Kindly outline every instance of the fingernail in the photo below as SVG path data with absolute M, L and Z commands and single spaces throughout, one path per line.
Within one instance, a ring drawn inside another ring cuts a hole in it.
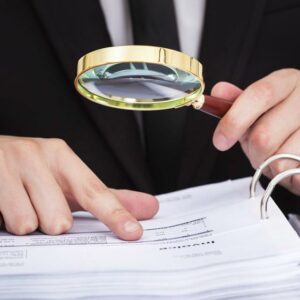
M 219 133 L 218 133 L 215 138 L 215 146 L 216 146 L 218 150 L 222 151 L 226 150 L 230 147 L 230 143 L 229 141 L 223 134 Z
M 136 232 L 136 231 L 140 230 L 141 227 L 139 223 L 137 222 L 131 221 L 129 221 L 124 224 L 124 228 L 125 232 L 130 233 Z

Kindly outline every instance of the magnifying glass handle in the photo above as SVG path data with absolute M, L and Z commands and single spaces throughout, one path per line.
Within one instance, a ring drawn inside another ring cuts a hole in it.
M 205 95 L 204 96 L 205 100 L 203 105 L 200 110 L 203 112 L 218 118 L 222 118 L 232 105 L 233 101 L 228 100 L 211 96 Z

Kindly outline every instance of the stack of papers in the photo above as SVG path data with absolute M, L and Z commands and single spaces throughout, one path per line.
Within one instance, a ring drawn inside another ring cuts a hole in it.
M 272 199 L 269 200 L 269 220 L 260 220 L 260 202 L 262 191 L 258 197 L 250 199 L 248 194 L 250 178 L 243 179 L 198 187 L 159 196 L 160 204 L 160 211 L 154 219 L 142 222 L 145 231 L 141 240 L 133 242 L 125 242 L 118 239 L 102 224 L 87 213 L 76 213 L 74 226 L 69 233 L 59 236 L 47 236 L 37 232 L 29 236 L 21 237 L 12 236 L 4 232 L 0 232 L 0 299 L 98 299 L 101 295 L 101 299 L 203 299 L 300 299 L 300 240 Z

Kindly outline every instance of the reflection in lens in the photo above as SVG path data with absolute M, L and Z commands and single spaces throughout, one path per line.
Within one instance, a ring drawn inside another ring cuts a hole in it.
M 150 63 L 124 62 L 125 63 L 109 64 L 103 65 L 89 70 L 82 74 L 79 79 L 80 85 L 87 90 L 92 93 L 99 96 L 115 99 L 124 98 L 123 100 L 127 102 L 143 102 L 168 100 L 182 98 L 197 90 L 201 87 L 198 79 L 191 74 L 178 69 L 169 67 L 164 65 Z

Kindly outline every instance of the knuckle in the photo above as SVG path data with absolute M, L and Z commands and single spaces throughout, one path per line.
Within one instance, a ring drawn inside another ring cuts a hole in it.
M 0 149 L 0 162 L 5 162 L 6 160 L 17 161 L 20 163 L 33 163 L 40 154 L 40 148 L 38 144 L 35 139 L 15 138 L 16 139 L 6 141 L 2 146 Z
M 283 77 L 292 76 L 299 76 L 299 72 L 300 74 L 299 70 L 298 70 L 294 68 L 284 68 L 286 69 L 282 69 L 274 72 L 274 73 L 278 73 L 276 72 L 281 73 L 279 74 Z
M 234 139 L 235 137 L 235 133 L 237 132 L 241 132 L 243 129 L 243 122 L 239 115 L 229 113 L 228 111 L 226 118 L 225 117 L 222 123 L 222 132 L 226 137 L 230 139 Z
M 21 215 L 17 217 L 12 227 L 12 232 L 17 235 L 25 235 L 34 232 L 38 227 L 38 223 L 37 218 L 30 217 L 23 215 Z
M 9 146 L 8 144 L 8 149 L 11 158 L 15 160 L 19 161 L 19 163 L 28 163 L 32 168 L 32 164 L 36 159 L 38 156 L 39 158 L 39 147 L 37 143 L 35 141 L 31 140 L 18 140 L 11 142 Z
M 90 199 L 91 200 L 98 198 L 100 194 L 110 193 L 107 187 L 96 177 L 91 177 L 93 178 L 89 178 L 83 186 L 83 193 L 84 197 L 83 201 L 87 203 L 90 203 Z
M 267 165 L 267 167 L 263 169 L 262 174 L 267 177 L 267 178 L 272 179 L 273 175 L 272 176 L 272 172 L 269 165 L 268 167 Z
M 47 143 L 52 149 L 59 150 L 65 150 L 69 148 L 68 144 L 62 139 L 58 138 L 49 138 L 48 140 L 47 138 Z
M 58 138 L 50 138 L 46 140 L 48 141 L 48 142 L 53 145 L 57 147 L 65 147 L 67 146 L 67 142 L 66 144 L 65 140 Z
M 5 151 L 4 150 L 0 148 L 0 166 L 4 164 L 3 163 L 5 162 Z
M 258 102 L 262 102 L 263 104 L 263 106 L 268 107 L 271 105 L 274 98 L 274 91 L 273 86 L 271 82 L 266 80 L 262 80 L 255 83 L 249 87 L 249 91 L 251 94 L 254 100 Z
M 22 151 L 26 151 L 30 152 L 35 151 L 38 149 L 38 144 L 33 140 L 21 140 L 19 141 L 15 141 L 16 145 L 20 144 L 20 149 L 21 147 Z
M 256 149 L 258 152 L 263 153 L 269 154 L 272 149 L 271 139 L 267 129 L 265 126 L 259 125 L 261 126 L 257 126 L 250 132 L 249 137 L 249 146 L 252 148 Z
M 35 172 L 39 172 L 40 168 L 40 163 L 43 159 L 41 155 L 39 145 L 34 141 L 25 141 L 18 151 L 19 167 L 19 169 L 22 174 L 27 174 L 31 172 L 32 174 Z M 21 165 L 23 168 L 20 167 Z
M 17 140 L 13 142 L 13 146 L 20 155 L 27 157 L 31 157 L 33 153 L 39 152 L 38 151 L 39 148 L 37 143 L 33 140 L 27 140 L 23 139 L 25 140 Z
M 46 226 L 44 226 L 43 231 L 48 234 L 51 235 L 58 235 L 66 232 L 71 229 L 71 228 L 73 224 L 73 220 L 71 217 L 67 217 L 65 216 L 66 217 L 61 217 L 57 218 L 50 224 Z
M 110 214 L 111 219 L 114 220 L 118 221 L 122 219 L 123 218 L 128 216 L 128 212 L 123 208 L 115 208 L 115 210 L 114 208 Z
M 273 162 L 271 166 L 271 168 L 273 176 L 277 176 L 276 175 L 285 171 L 288 169 L 289 169 L 290 164 L 286 161 L 282 160 L 278 160 L 278 161 Z

